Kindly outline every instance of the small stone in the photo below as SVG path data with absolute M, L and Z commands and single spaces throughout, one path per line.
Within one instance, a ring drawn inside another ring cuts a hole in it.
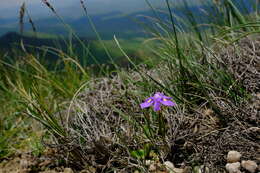
M 29 161 L 25 159 L 21 159 L 20 161 L 20 165 L 22 169 L 25 169 L 29 167 L 30 165 Z
M 258 166 L 257 165 L 255 161 L 248 160 L 246 161 L 243 160 L 241 163 L 242 167 L 247 170 L 251 173 L 255 173 Z
M 148 166 L 152 164 L 154 162 L 150 160 L 146 160 L 145 163 L 146 166 Z
M 230 163 L 239 162 L 241 157 L 241 154 L 239 152 L 235 151 L 229 151 L 227 157 L 227 162 Z
M 38 172 L 41 173 L 60 173 L 54 170 L 47 170 L 45 171 Z
M 260 161 L 260 156 L 255 159 L 258 161 Z M 259 151 L 260 153 L 260 150 Z
M 171 172 L 172 173 L 185 173 L 185 169 L 177 168 L 173 168 Z
M 164 164 L 167 170 L 170 171 L 171 171 L 175 168 L 173 163 L 169 161 L 165 161 L 167 162 L 164 162 Z
M 184 169 L 184 173 L 192 173 L 192 167 L 188 166 L 187 165 Z M 207 173 L 207 172 L 206 171 L 206 173 Z
M 196 173 L 202 173 L 201 168 L 200 166 L 196 166 L 193 168 L 193 172 Z
M 241 164 L 240 166 L 240 162 L 237 162 L 233 163 L 227 163 L 226 166 L 226 170 L 230 173 L 241 173 L 240 168 Z
M 155 164 L 151 164 L 149 167 L 149 171 L 156 171 L 156 167 Z
M 74 173 L 72 169 L 70 168 L 65 168 L 63 172 L 64 173 Z
M 89 166 L 85 169 L 80 171 L 79 173 L 96 173 L 97 171 L 95 170 L 97 169 L 91 166 Z

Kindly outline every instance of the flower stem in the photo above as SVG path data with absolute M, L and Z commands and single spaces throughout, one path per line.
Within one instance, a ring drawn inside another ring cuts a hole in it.
M 150 120 L 150 116 L 148 114 L 144 114 L 146 115 L 144 116 L 146 120 L 149 133 L 149 136 L 147 136 L 148 138 L 153 139 L 153 132 L 150 124 L 151 124 Z
M 160 136 L 165 137 L 165 124 L 164 117 L 162 111 L 160 111 L 158 112 L 159 116 L 159 135 L 162 135 Z

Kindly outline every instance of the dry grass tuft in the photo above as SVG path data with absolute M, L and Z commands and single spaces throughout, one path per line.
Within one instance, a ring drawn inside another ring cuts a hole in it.
M 84 142 L 80 144 L 81 150 L 86 163 L 93 165 L 102 169 L 106 169 L 117 165 L 125 170 L 130 170 L 134 167 L 142 167 L 138 161 L 131 157 L 130 151 L 136 149 L 142 148 L 149 140 L 143 136 L 143 129 L 135 122 L 138 121 L 143 122 L 142 112 L 139 108 L 140 100 L 136 86 L 123 80 L 125 78 L 118 76 L 111 79 L 105 78 L 93 81 L 89 85 L 85 91 L 81 93 L 73 103 L 73 109 L 74 115 L 71 116 L 71 136 L 75 136 L 76 140 L 82 138 Z M 168 113 L 167 120 L 172 123 L 172 128 L 169 128 L 169 135 L 168 146 L 172 142 L 177 120 L 180 116 L 172 111 Z M 165 148 L 165 144 L 160 140 L 154 140 L 155 145 L 161 147 L 162 152 Z M 132 77 L 137 80 L 141 80 L 140 76 L 133 74 Z M 168 151 L 162 154 L 165 158 Z M 79 140 L 74 142 L 79 143 Z
M 260 90 L 260 39 L 259 37 L 255 39 L 246 38 L 241 40 L 236 44 L 234 44 L 230 46 L 222 52 L 221 57 L 231 74 L 235 75 L 234 76 L 248 91 L 253 92 L 259 92 Z

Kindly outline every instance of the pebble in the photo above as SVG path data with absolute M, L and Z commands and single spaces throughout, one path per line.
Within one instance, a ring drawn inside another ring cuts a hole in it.
M 150 160 L 146 160 L 145 163 L 146 166 L 148 166 L 152 164 L 154 162 Z
M 165 161 L 167 162 L 164 162 L 164 164 L 166 168 L 168 173 L 187 173 L 188 169 L 176 168 L 175 167 L 173 163 L 169 161 Z
M 175 168 L 173 163 L 169 161 L 165 161 L 167 162 L 164 162 L 164 164 L 167 170 L 170 171 L 171 171 Z
M 74 173 L 72 169 L 70 168 L 65 168 L 63 172 L 64 173 Z
M 241 173 L 240 168 L 241 167 L 240 162 L 236 162 L 234 163 L 227 163 L 226 166 L 226 170 L 230 173 Z
M 26 169 L 30 166 L 30 162 L 29 161 L 25 159 L 21 159 L 20 161 L 20 165 L 22 169 Z
M 60 173 L 53 170 L 47 170 L 45 171 L 38 172 L 41 173 Z
M 186 172 L 185 169 L 177 168 L 173 168 L 175 169 L 172 169 L 171 173 L 185 173 Z
M 157 169 L 155 164 L 151 164 L 149 167 L 149 171 L 153 171 L 151 172 L 156 171 L 156 169 Z
M 202 173 L 201 168 L 200 166 L 196 166 L 193 168 L 193 172 L 196 173 Z
M 258 166 L 257 165 L 255 161 L 248 160 L 246 161 L 243 160 L 241 163 L 242 167 L 247 170 L 251 173 L 255 173 Z
M 227 157 L 227 162 L 230 163 L 239 162 L 241 157 L 241 154 L 239 152 L 235 151 L 229 151 Z

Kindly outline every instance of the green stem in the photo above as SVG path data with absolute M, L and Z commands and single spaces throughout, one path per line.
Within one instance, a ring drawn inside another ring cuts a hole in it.
M 144 114 L 146 115 L 144 116 L 146 120 L 148 128 L 149 134 L 149 136 L 147 136 L 148 138 L 153 139 L 153 132 L 151 127 L 150 118 L 148 114 Z
M 164 139 L 165 135 L 165 125 L 164 118 L 162 112 L 163 111 L 159 111 L 159 135 L 161 135 Z

